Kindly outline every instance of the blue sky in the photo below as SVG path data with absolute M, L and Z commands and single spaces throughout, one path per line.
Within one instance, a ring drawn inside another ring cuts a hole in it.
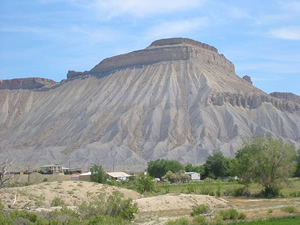
M 66 78 L 67 70 L 85 71 L 89 70 L 105 58 L 124 53 L 145 48 L 157 39 L 173 37 L 185 37 L 209 44 L 215 47 L 233 63 L 239 76 L 247 75 L 251 76 L 255 86 L 268 93 L 275 91 L 290 92 L 300 95 L 300 1 L 292 0 L 189 0 L 74 0 L 0 0 L 0 79 L 9 79 L 21 77 L 41 77 L 53 79 L 59 81 Z

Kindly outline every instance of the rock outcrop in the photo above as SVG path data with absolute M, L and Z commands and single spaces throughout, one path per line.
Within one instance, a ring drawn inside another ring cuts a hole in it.
M 70 78 L 87 74 L 104 74 L 111 73 L 117 70 L 128 68 L 136 67 L 140 67 L 157 63 L 162 62 L 166 62 L 184 60 L 198 60 L 211 65 L 225 69 L 231 72 L 234 72 L 234 67 L 232 63 L 225 58 L 222 54 L 218 54 L 217 49 L 209 45 L 189 39 L 183 38 L 173 38 L 171 39 L 166 39 L 155 41 L 147 48 L 143 50 L 133 52 L 105 59 L 97 65 L 90 71 L 82 73 L 81 72 L 69 71 L 67 77 Z
M 271 104 L 278 109 L 282 111 L 294 112 L 300 110 L 300 105 L 294 102 L 290 101 L 283 101 L 279 100 L 267 95 L 243 95 L 228 93 L 218 93 L 216 94 L 211 96 L 211 100 L 212 104 L 220 106 L 226 103 L 228 103 L 232 105 L 233 106 L 240 106 L 245 108 L 254 109 L 258 108 L 259 107 L 264 103 L 269 103 Z
M 2 80 L 0 80 L 0 90 L 3 89 L 11 89 L 9 90 L 16 89 L 33 89 L 45 87 L 49 87 L 54 85 L 58 83 L 54 81 L 49 79 L 41 78 L 19 78 L 21 79 Z
M 248 82 L 248 83 L 253 84 L 250 76 L 246 75 L 242 78 Z
M 280 92 L 274 92 L 270 93 L 270 95 L 277 98 L 284 99 L 286 100 L 295 102 L 300 103 L 300 96 L 296 95 L 292 93 Z
M 175 38 L 155 41 L 147 49 L 105 59 L 89 71 L 81 72 L 69 71 L 67 80 L 49 89 L 30 89 L 0 90 L 0 159 L 13 158 L 16 165 L 32 165 L 32 168 L 43 164 L 56 163 L 65 165 L 69 162 L 84 169 L 94 164 L 101 164 L 106 170 L 141 171 L 146 167 L 148 161 L 160 158 L 171 159 L 198 164 L 203 163 L 209 155 L 216 151 L 221 151 L 227 157 L 233 157 L 245 139 L 254 136 L 267 135 L 277 137 L 300 148 L 300 107 L 298 103 L 270 96 L 235 74 L 233 64 L 213 47 L 188 39 Z

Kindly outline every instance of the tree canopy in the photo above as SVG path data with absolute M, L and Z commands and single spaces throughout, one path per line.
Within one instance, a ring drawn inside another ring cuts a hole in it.
M 295 166 L 294 160 L 295 158 L 295 150 L 294 146 L 286 143 L 281 142 L 280 140 L 269 137 L 257 137 L 248 140 L 244 143 L 243 148 L 239 150 L 236 154 L 236 161 L 232 164 L 231 173 L 234 175 L 238 176 L 245 185 L 247 185 L 251 182 L 256 182 L 262 185 L 263 187 L 262 193 L 266 196 L 274 196 L 278 195 L 281 185 L 283 181 L 287 182 L 287 178 L 293 174 Z
M 195 166 L 190 163 L 187 163 L 185 166 L 185 171 L 188 172 L 197 172 L 201 174 L 202 175 L 204 175 L 205 171 L 204 165 L 195 165 Z
M 228 165 L 226 158 L 223 156 L 222 152 L 215 152 L 207 158 L 206 162 L 204 165 L 205 173 L 205 177 L 209 177 L 214 179 L 218 177 L 223 177 L 227 175 L 227 171 Z
M 107 176 L 101 165 L 94 165 L 91 169 L 91 181 L 99 183 L 105 183 L 107 179 Z
M 179 162 L 175 160 L 171 160 L 159 159 L 157 160 L 148 162 L 148 166 L 147 170 L 150 175 L 151 176 L 157 178 L 161 178 L 169 171 L 174 172 L 172 173 L 177 173 L 182 170 L 184 170 L 184 166 Z
M 298 149 L 296 155 L 296 161 L 295 159 L 296 163 L 296 168 L 294 176 L 296 177 L 300 177 L 300 149 Z

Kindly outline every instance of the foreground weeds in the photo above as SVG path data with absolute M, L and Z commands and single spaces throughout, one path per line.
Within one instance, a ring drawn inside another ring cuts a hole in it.
M 132 203 L 132 199 L 123 199 L 123 195 L 119 192 L 115 192 L 109 196 L 107 200 L 105 200 L 104 196 L 100 194 L 99 198 L 89 203 L 84 203 L 79 206 L 76 212 L 72 210 L 68 209 L 64 206 L 61 210 L 57 210 L 50 212 L 43 212 L 39 213 L 31 212 L 24 210 L 5 210 L 1 202 L 0 203 L 0 224 L 10 225 L 11 224 L 53 224 L 57 225 L 66 224 L 72 225 L 85 224 L 101 224 L 105 225 L 112 224 L 110 225 L 119 224 L 127 224 L 134 219 L 138 209 L 136 203 Z M 55 198 L 53 201 L 53 205 L 58 205 L 62 204 L 61 199 Z

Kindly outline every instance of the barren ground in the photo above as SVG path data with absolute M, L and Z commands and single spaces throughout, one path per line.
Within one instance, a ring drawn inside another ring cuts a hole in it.
M 17 209 L 25 208 L 35 211 L 48 210 L 52 210 L 51 203 L 55 198 L 60 198 L 69 208 L 76 208 L 77 205 L 85 201 L 89 202 L 101 193 L 108 197 L 114 191 L 118 191 L 124 194 L 124 198 L 132 198 L 134 202 L 138 203 L 139 211 L 133 224 L 163 224 L 168 220 L 183 216 L 189 216 L 192 208 L 198 205 L 203 204 L 209 205 L 213 212 L 217 211 L 224 208 L 235 208 L 240 212 L 244 212 L 248 217 L 253 219 L 287 215 L 288 213 L 281 210 L 282 207 L 289 206 L 294 206 L 300 213 L 300 198 L 255 199 L 228 197 L 219 198 L 205 195 L 189 194 L 168 194 L 149 197 L 145 197 L 134 191 L 122 188 L 90 182 L 76 181 L 70 181 L 68 176 L 60 176 L 56 177 L 46 176 L 47 179 L 48 180 L 56 179 L 60 181 L 42 182 L 45 176 L 33 175 L 31 179 L 40 183 L 28 186 L 5 188 L 0 190 L 0 197 L 3 204 L 7 207 L 12 206 L 16 196 L 16 202 L 13 207 Z M 26 179 L 26 176 L 14 177 L 20 182 L 25 182 L 21 179 Z

